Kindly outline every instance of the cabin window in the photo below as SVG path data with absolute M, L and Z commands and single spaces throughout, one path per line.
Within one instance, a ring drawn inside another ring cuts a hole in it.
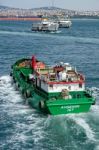
M 79 88 L 82 88 L 82 83 L 79 83 Z
M 50 84 L 49 87 L 53 88 L 53 85 Z

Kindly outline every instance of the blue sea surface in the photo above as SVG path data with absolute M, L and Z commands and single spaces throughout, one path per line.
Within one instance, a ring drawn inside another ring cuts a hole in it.
M 33 32 L 31 31 L 32 23 L 31 21 L 0 21 L 0 150 L 89 150 L 99 150 L 99 19 L 73 19 L 71 28 L 61 29 L 55 33 Z M 17 60 L 21 58 L 27 57 L 32 57 L 33 54 L 39 59 L 49 64 L 54 64 L 62 61 L 67 62 L 71 64 L 76 67 L 79 71 L 85 75 L 86 81 L 86 87 L 93 91 L 93 94 L 96 99 L 96 105 L 92 106 L 88 113 L 53 116 L 41 114 L 36 110 L 32 108 L 27 104 L 25 104 L 24 100 L 21 95 L 19 91 L 16 91 L 14 86 L 12 85 L 12 81 L 10 75 L 11 69 L 11 65 Z

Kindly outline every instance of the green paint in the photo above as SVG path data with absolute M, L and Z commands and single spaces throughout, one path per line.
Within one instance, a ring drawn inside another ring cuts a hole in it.
M 27 61 L 32 61 L 29 59 L 22 59 L 18 61 L 12 66 L 12 73 L 14 81 L 18 84 L 18 87 L 21 92 L 26 98 L 26 99 L 33 108 L 41 109 L 42 110 L 53 115 L 66 114 L 73 113 L 77 113 L 88 112 L 91 106 L 95 101 L 95 99 L 86 91 L 81 91 L 83 92 L 77 91 L 69 92 L 70 96 L 71 94 L 71 99 L 63 99 L 61 95 L 61 93 L 48 93 L 43 90 L 35 85 L 32 81 L 29 81 L 29 74 L 31 74 L 33 73 L 33 69 L 30 66 L 26 67 L 19 67 L 19 64 L 26 60 Z M 38 107 L 42 106 L 41 107 L 41 108 Z

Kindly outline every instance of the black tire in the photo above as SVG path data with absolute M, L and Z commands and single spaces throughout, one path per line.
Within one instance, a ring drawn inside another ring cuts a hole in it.
M 11 65 L 11 69 L 13 69 L 13 65 Z
M 13 75 L 13 82 L 16 83 L 16 81 Z
M 19 91 L 20 90 L 23 95 L 23 89 L 20 85 Z
M 39 103 L 39 107 L 40 109 L 44 109 L 45 108 L 45 104 L 43 100 L 42 99 Z
M 17 90 L 19 90 L 20 84 L 19 86 L 18 82 L 15 83 L 16 89 Z
M 93 105 L 97 104 L 96 103 L 95 100 L 92 104 Z
M 31 97 L 31 93 L 30 90 L 26 90 L 26 96 L 27 98 Z
M 23 97 L 26 99 L 27 98 L 26 93 L 27 92 L 23 91 Z
M 10 76 L 12 76 L 12 72 L 10 72 Z
M 27 106 L 28 102 L 26 91 L 25 92 L 23 89 L 22 94 L 24 98 L 24 101 Z

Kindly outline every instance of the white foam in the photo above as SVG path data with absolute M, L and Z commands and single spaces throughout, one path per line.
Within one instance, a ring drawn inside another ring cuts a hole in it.
M 95 141 L 95 137 L 94 136 L 95 134 L 92 129 L 89 125 L 84 118 L 80 117 L 77 115 L 71 115 L 73 116 L 69 116 L 69 118 L 72 118 L 76 123 L 77 124 L 85 130 L 86 135 L 88 139 Z
M 6 35 L 4 34 L 13 35 L 26 36 L 32 36 L 34 34 L 27 32 L 23 32 L 25 31 L 21 32 L 9 31 L 0 31 L 0 34 L 2 34 Z
M 94 150 L 99 150 L 99 145 L 97 146 L 96 146 Z
M 39 141 L 44 138 L 44 123 L 43 123 L 45 119 L 44 118 L 39 116 L 39 114 L 36 114 L 34 109 L 29 108 L 29 106 L 21 103 L 19 102 L 22 102 L 22 97 L 21 99 L 20 93 L 19 93 L 14 89 L 14 85 L 12 85 L 12 81 L 10 76 L 7 75 L 5 76 L 0 77 L 0 98 L 4 101 L 2 102 L 6 101 L 7 102 L 3 103 L 0 105 L 3 110 L 3 111 L 7 112 L 8 116 L 12 118 L 12 120 L 11 121 L 14 127 L 11 132 L 13 132 L 13 133 L 10 140 L 7 141 L 13 143 L 18 143 L 22 142 L 22 143 L 26 144 L 29 139 L 33 139 L 35 144 L 39 144 Z M 18 147 L 18 145 L 13 145 L 13 150 L 16 147 Z M 2 117 L 4 117 L 3 115 Z
M 96 101 L 96 104 L 92 106 L 91 107 L 92 112 L 94 116 L 95 116 L 99 115 L 99 88 L 95 87 L 93 87 L 89 89 L 92 91 L 92 94 Z
M 41 141 L 44 137 L 44 131 L 43 127 L 44 128 L 43 124 L 44 120 L 44 118 L 40 118 L 35 116 L 35 115 L 32 114 L 31 116 L 30 113 L 28 117 L 27 115 L 25 118 L 26 119 L 25 122 L 21 122 L 20 124 L 20 122 L 16 122 L 15 127 L 16 131 L 15 129 L 14 133 L 12 137 L 13 142 L 17 142 L 15 141 L 20 142 L 20 141 L 23 142 L 25 144 L 29 139 L 34 141 L 34 145 L 35 143 L 36 145 L 40 143 L 38 142 Z
M 89 119 L 90 117 L 90 122 L 92 118 L 95 117 L 94 121 L 96 121 L 96 123 L 99 119 L 99 104 L 97 102 L 99 99 L 99 88 L 95 87 L 88 88 L 90 89 L 88 90 L 92 91 L 92 95 L 96 98 L 96 104 L 91 106 L 91 108 L 89 112 L 89 113 L 74 115 L 68 116 L 71 118 L 81 127 L 85 130 L 86 136 L 89 137 L 87 138 L 96 142 L 97 140 L 95 136 L 95 132 L 94 131 L 95 129 L 90 127 L 89 121 L 87 124 L 88 117 Z M 93 126 L 94 128 L 94 125 Z
M 12 132 L 14 132 L 11 140 L 14 141 L 21 141 L 24 143 L 30 138 L 34 139 L 34 142 L 35 144 L 39 144 L 40 140 L 41 140 L 46 137 L 45 136 L 46 132 L 45 134 L 44 128 L 51 126 L 51 123 L 54 122 L 52 128 L 53 126 L 53 129 L 55 124 L 62 123 L 61 126 L 65 129 L 63 130 L 67 130 L 67 128 L 65 128 L 64 120 L 64 115 L 62 120 L 60 115 L 60 117 L 54 117 L 50 116 L 46 119 L 42 117 L 39 117 L 39 115 L 34 113 L 34 110 L 29 109 L 28 107 L 23 105 L 24 106 L 18 105 L 16 107 L 15 105 L 15 110 L 13 109 L 8 111 L 9 115 L 13 117 L 20 114 L 20 115 L 25 113 L 24 118 L 26 121 L 27 122 L 14 122 L 13 125 L 15 126 L 15 130 Z M 13 86 L 11 83 L 12 81 L 10 76 L 3 76 L 1 77 L 0 78 L 0 97 L 6 100 L 7 102 L 5 106 L 5 107 L 10 105 L 9 104 L 13 106 L 22 100 L 19 93 L 15 91 Z M 68 117 L 74 120 L 76 124 L 80 126 L 85 131 L 86 135 L 87 136 L 89 140 L 91 140 L 95 141 L 95 134 L 93 130 L 87 122 L 86 119 L 87 118 L 83 116 L 85 115 L 73 115 L 69 114 L 71 115 L 66 115 L 65 117 Z M 95 113 L 99 112 L 99 107 L 98 105 L 94 105 L 91 113 L 94 115 Z M 94 88 L 93 90 L 97 96 L 99 89 L 97 90 Z M 32 133 L 33 134 L 28 134 L 28 133 Z M 59 121 L 58 123 L 56 122 Z M 28 114 L 29 112 L 29 116 Z M 98 150 L 97 148 L 96 150 Z M 87 116 L 88 118 L 88 115 Z M 55 119 L 56 118 L 58 119 Z
M 93 105 L 92 107 L 91 105 L 91 109 L 90 112 L 91 110 L 91 114 L 94 118 L 94 115 L 99 121 L 99 105 Z
M 0 84 L 3 85 L 4 85 L 10 82 L 11 80 L 11 79 L 9 75 L 5 75 L 7 76 L 1 76 L 0 79 Z
M 0 77 L 0 97 L 8 102 L 16 103 L 17 102 L 21 102 L 21 97 L 18 91 L 15 91 L 14 85 L 12 85 L 12 81 L 11 77 L 7 75 L 8 76 L 4 76 Z
M 95 87 L 91 87 L 90 89 L 94 95 L 99 96 L 99 88 Z

